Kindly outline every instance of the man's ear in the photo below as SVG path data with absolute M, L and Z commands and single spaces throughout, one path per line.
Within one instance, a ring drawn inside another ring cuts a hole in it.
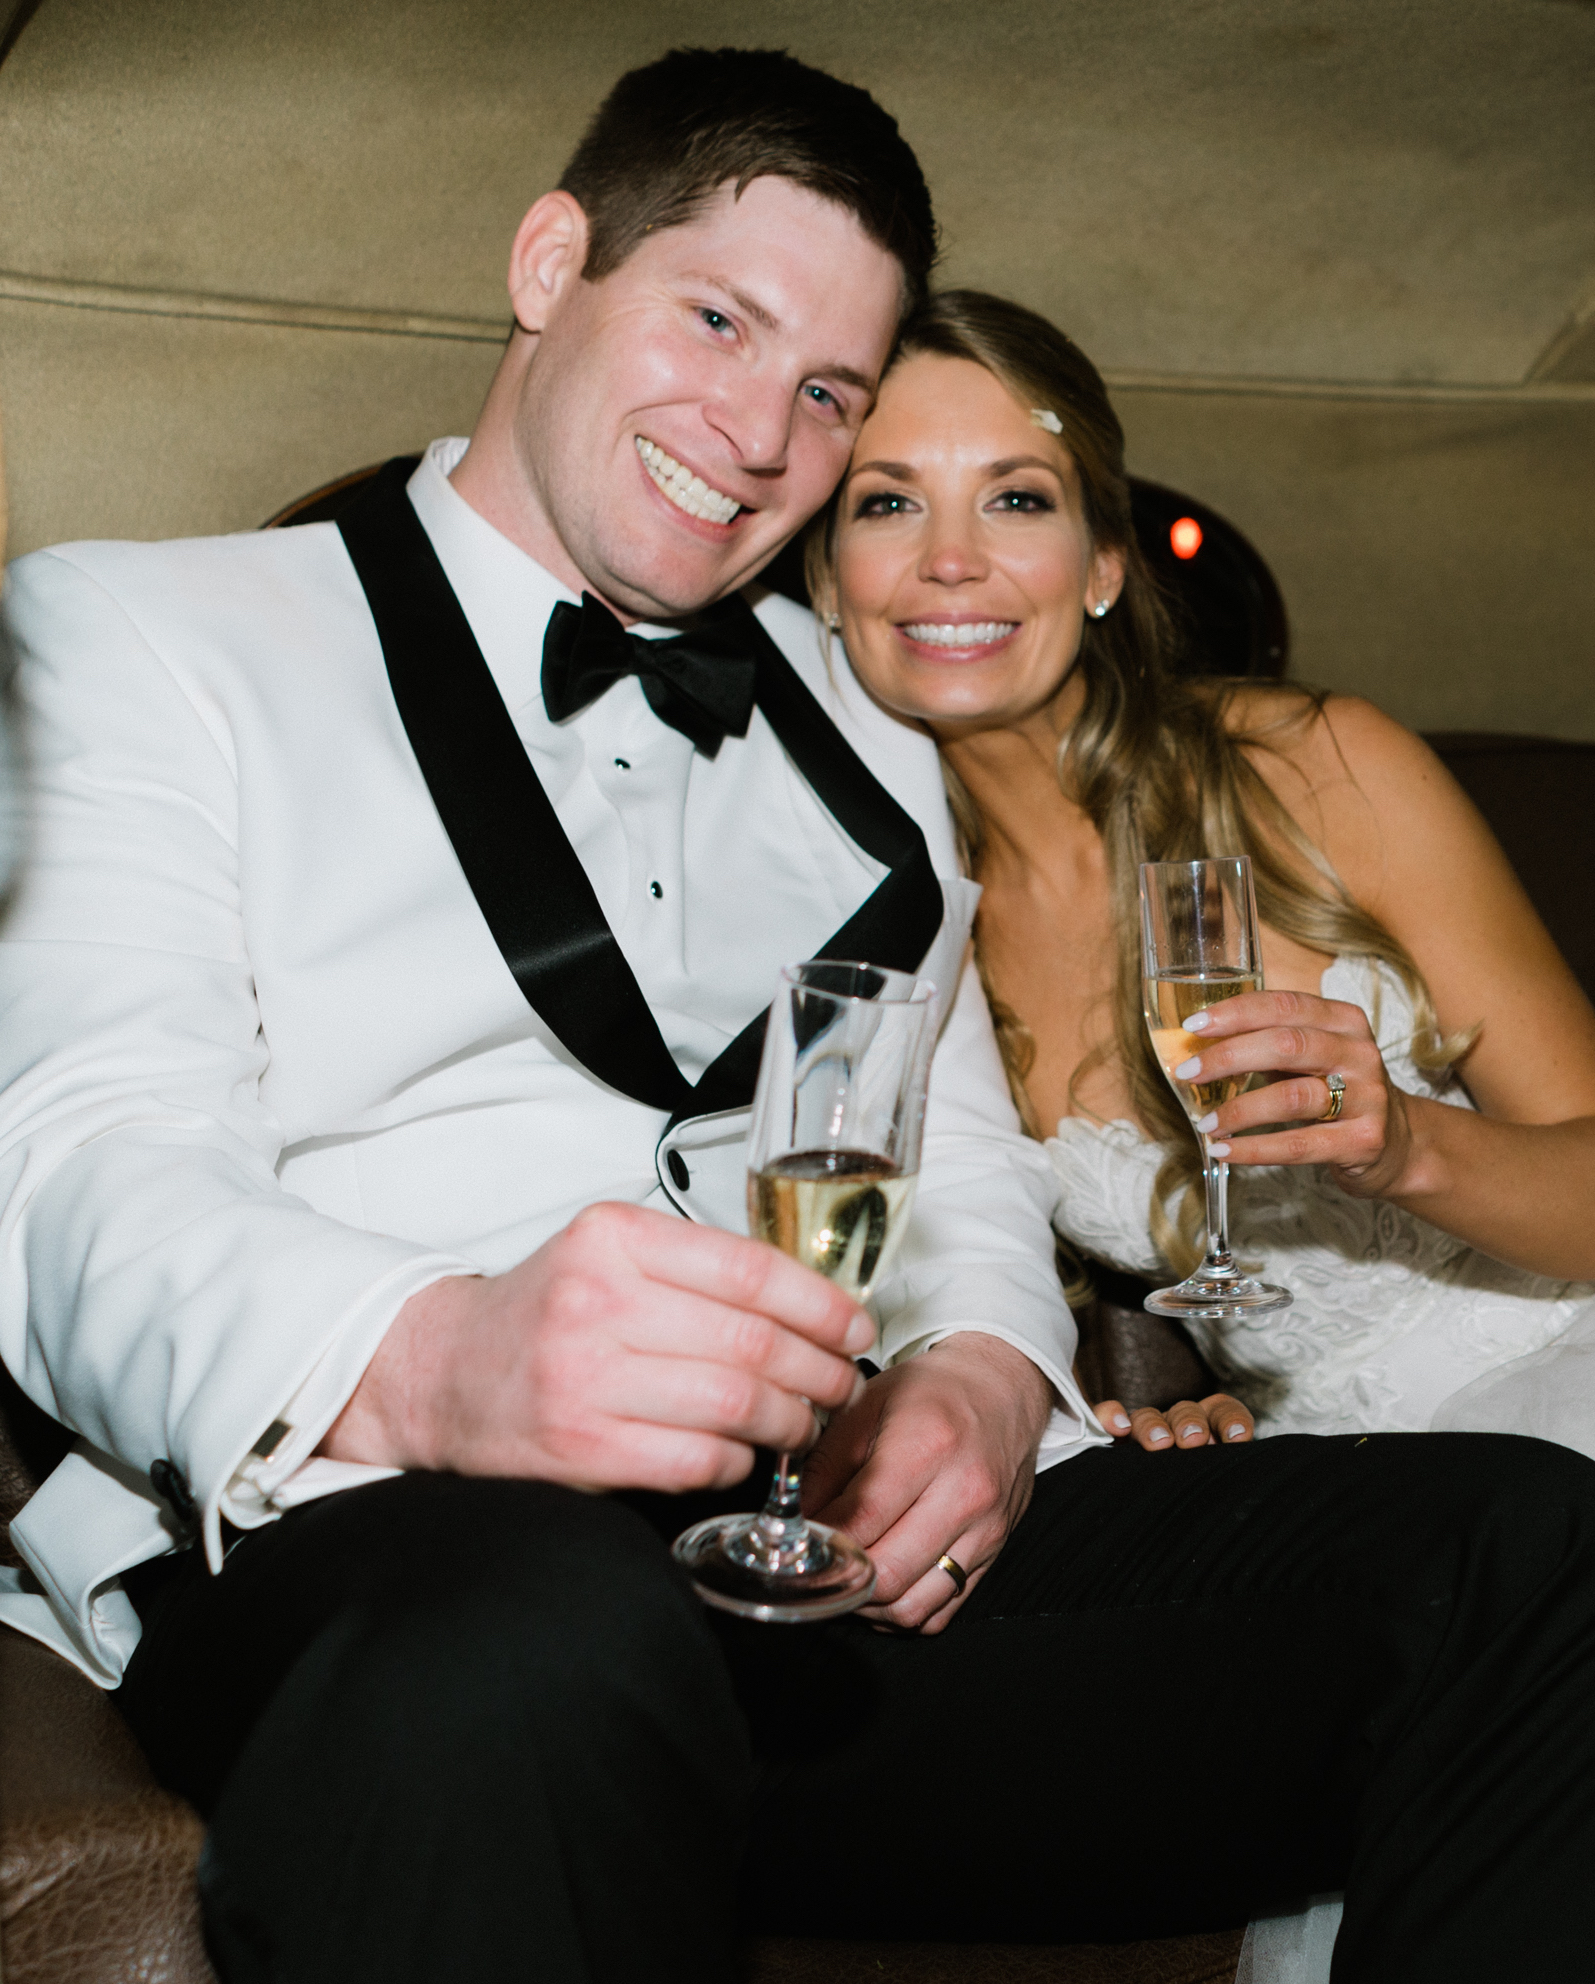
M 522 330 L 535 333 L 543 330 L 553 303 L 581 276 L 589 246 L 589 226 L 584 210 L 574 197 L 561 190 L 542 195 L 526 213 L 517 231 L 509 259 L 508 288 L 517 324 Z

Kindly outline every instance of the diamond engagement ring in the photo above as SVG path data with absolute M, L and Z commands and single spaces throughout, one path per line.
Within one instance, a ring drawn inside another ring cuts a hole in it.
M 1338 1119 L 1342 1112 L 1346 1083 L 1342 1075 L 1331 1073 L 1323 1077 L 1329 1092 L 1329 1103 L 1319 1120 L 1323 1122 L 1332 1122 Z

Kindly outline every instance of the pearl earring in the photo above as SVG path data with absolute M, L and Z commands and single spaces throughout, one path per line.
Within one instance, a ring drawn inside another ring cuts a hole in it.
M 833 611 L 824 616 L 826 627 L 833 633 L 839 631 L 841 623 L 839 614 Z
M 1107 600 L 1099 600 L 1092 610 L 1094 617 L 1100 620 L 1109 612 L 1111 603 Z

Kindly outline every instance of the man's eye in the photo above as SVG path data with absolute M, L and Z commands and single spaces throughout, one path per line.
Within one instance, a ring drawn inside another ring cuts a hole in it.
M 820 385 L 811 383 L 803 389 L 812 403 L 825 409 L 840 412 L 840 404 L 829 390 Z
M 702 307 L 699 312 L 701 319 L 713 331 L 729 331 L 732 327 L 731 320 L 723 313 L 709 307 Z

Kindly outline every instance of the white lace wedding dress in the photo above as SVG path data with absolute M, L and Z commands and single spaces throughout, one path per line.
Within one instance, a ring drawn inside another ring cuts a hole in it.
M 1414 1215 L 1380 1202 L 1351 1199 L 1317 1167 L 1233 1168 L 1229 1177 L 1233 1251 L 1261 1278 L 1291 1289 L 1293 1307 L 1240 1323 L 1190 1326 L 1211 1366 L 1256 1413 L 1259 1435 L 1441 1429 L 1533 1433 L 1595 1456 L 1595 1285 L 1557 1281 L 1497 1264 Z M 1054 1225 L 1076 1248 L 1119 1269 L 1153 1277 L 1167 1273 L 1151 1239 L 1149 1207 L 1162 1151 L 1132 1124 L 1070 1117 L 1047 1144 L 1061 1190 Z M 1323 974 L 1322 996 L 1358 1004 L 1367 1012 L 1392 1079 L 1403 1090 L 1467 1109 L 1472 1105 L 1459 1081 L 1437 1084 L 1416 1070 L 1409 1055 L 1414 1016 L 1404 988 L 1391 969 L 1370 959 L 1343 956 Z M 1327 1984 L 1340 1901 L 1332 1899 L 1251 1925 L 1238 1984 Z

